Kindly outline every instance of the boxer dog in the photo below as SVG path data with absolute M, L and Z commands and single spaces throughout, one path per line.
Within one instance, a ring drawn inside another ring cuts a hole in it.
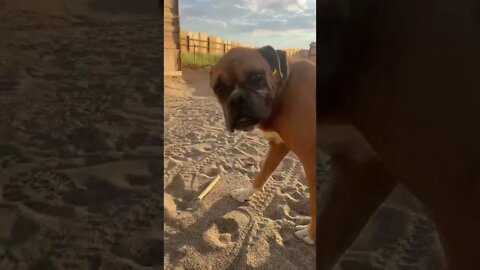
M 438 232 L 449 270 L 480 270 L 480 3 L 472 0 L 418 1 L 326 0 L 318 5 L 319 17 L 318 48 L 321 77 L 317 97 L 318 140 L 320 148 L 331 156 L 333 172 L 332 184 L 322 199 L 317 231 L 317 269 L 332 269 L 346 249 L 350 246 L 376 209 L 398 183 L 402 183 L 423 203 Z
M 260 171 L 248 187 L 231 191 L 231 196 L 242 203 L 256 192 L 260 190 L 285 156 L 291 151 L 296 154 L 303 166 L 308 181 L 311 222 L 306 226 L 297 226 L 295 234 L 309 244 L 314 244 L 316 224 L 316 123 L 315 119 L 316 101 L 316 69 L 314 64 L 305 60 L 298 60 L 289 58 L 284 51 L 276 50 L 269 45 L 258 49 L 238 47 L 230 50 L 212 67 L 210 74 L 210 84 L 223 111 L 226 126 L 229 132 L 240 131 L 250 131 L 256 128 L 263 132 L 265 136 L 269 141 L 269 149 Z

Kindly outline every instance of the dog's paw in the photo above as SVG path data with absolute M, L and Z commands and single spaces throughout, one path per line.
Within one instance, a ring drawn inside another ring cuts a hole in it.
M 310 245 L 312 245 L 314 244 L 314 240 L 312 238 L 309 234 L 309 228 L 310 224 L 308 225 L 298 225 L 295 227 L 295 231 L 296 229 L 295 235 L 301 239 L 306 243 Z
M 244 202 L 250 198 L 256 191 L 251 185 L 249 187 L 245 188 L 236 189 L 231 192 L 231 196 L 235 199 L 240 202 Z

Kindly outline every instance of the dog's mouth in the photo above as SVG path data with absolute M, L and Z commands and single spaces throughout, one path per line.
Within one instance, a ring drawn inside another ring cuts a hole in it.
M 248 117 L 240 117 L 239 119 L 235 121 L 235 123 L 233 127 L 234 129 L 244 131 L 248 131 L 253 130 L 257 122 L 256 120 Z

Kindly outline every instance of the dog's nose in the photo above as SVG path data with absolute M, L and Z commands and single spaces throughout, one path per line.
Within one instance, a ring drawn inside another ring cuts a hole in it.
M 237 110 L 241 109 L 241 108 L 243 104 L 243 98 L 241 97 L 237 97 L 233 99 L 232 99 L 230 103 L 231 108 L 233 108 Z

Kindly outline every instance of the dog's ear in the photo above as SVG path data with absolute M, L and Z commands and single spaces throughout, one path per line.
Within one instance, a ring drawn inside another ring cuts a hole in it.
M 281 50 L 276 50 L 277 53 L 279 61 L 279 71 L 281 72 L 282 80 L 286 80 L 287 76 L 288 78 L 289 69 L 287 59 L 287 54 L 285 51 Z
M 283 81 L 287 78 L 288 72 L 287 56 L 285 51 L 277 50 L 276 50 L 271 46 L 267 45 L 258 49 L 259 52 L 270 65 L 272 68 L 272 70 L 276 71 L 279 73 L 282 80 Z

